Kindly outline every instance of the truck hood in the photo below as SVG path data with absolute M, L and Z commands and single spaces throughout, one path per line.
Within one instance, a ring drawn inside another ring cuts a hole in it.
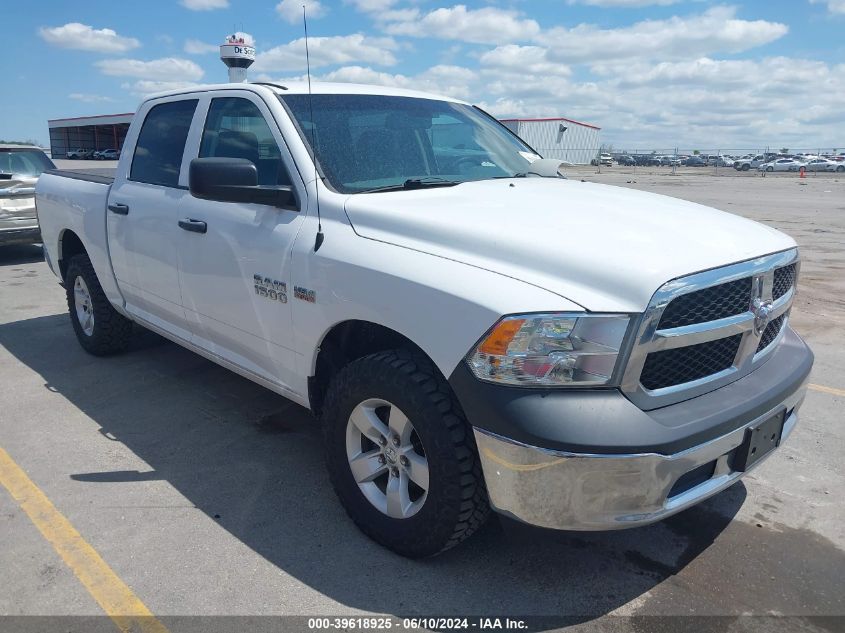
M 354 229 L 359 235 L 479 267 L 547 289 L 591 311 L 643 312 L 655 290 L 671 279 L 794 247 L 796 242 L 779 231 L 735 215 L 679 199 L 625 188 L 563 179 L 523 178 L 469 182 L 452 187 L 351 195 L 344 205 Z

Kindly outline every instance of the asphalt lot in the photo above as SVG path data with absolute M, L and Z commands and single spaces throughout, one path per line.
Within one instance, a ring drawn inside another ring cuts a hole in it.
M 845 430 L 842 424 L 845 399 L 845 177 L 741 174 L 725 169 L 668 175 L 668 169 L 572 168 L 570 177 L 659 192 L 722 208 L 764 222 L 792 234 L 803 248 L 802 278 L 791 322 L 816 352 L 816 365 L 799 425 L 784 448 L 737 485 L 699 506 L 654 526 L 613 533 L 556 533 L 492 521 L 469 542 L 435 559 L 414 562 L 397 557 L 369 541 L 349 521 L 332 493 L 323 465 L 320 438 L 310 415 L 303 409 L 155 335 L 140 332 L 129 354 L 105 359 L 87 356 L 73 339 L 62 290 L 44 264 L 39 247 L 0 247 L 0 445 L 126 584 L 172 631 L 189 630 L 189 622 L 167 619 L 171 615 L 325 615 L 384 614 L 550 616 L 540 629 L 575 623 L 588 630 L 627 631 L 659 630 L 658 623 L 616 616 L 726 616 L 716 620 L 694 620 L 694 630 L 842 630 L 845 620 L 812 619 L 816 616 L 845 616 L 845 513 L 843 509 Z M 5 489 L 0 485 L 0 615 L 98 615 L 101 608 Z M 741 617 L 750 615 L 796 616 L 790 619 Z

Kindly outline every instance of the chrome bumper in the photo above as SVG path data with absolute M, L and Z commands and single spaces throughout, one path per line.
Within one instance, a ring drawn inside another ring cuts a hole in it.
M 776 407 L 745 425 L 725 435 L 673 455 L 650 453 L 626 454 L 584 454 L 544 449 L 520 443 L 477 428 L 474 432 L 491 504 L 496 511 L 532 525 L 563 530 L 605 530 L 620 529 L 653 523 L 694 505 L 731 485 L 746 473 L 730 469 L 731 452 L 742 444 L 746 430 L 785 409 L 787 413 L 780 444 L 788 438 L 797 423 L 797 412 L 806 392 L 806 380 L 801 388 Z M 681 477 L 697 468 L 705 467 L 710 477 L 689 486 L 676 486 Z

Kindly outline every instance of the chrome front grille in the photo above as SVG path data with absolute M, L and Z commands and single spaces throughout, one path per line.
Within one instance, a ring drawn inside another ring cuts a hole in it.
M 668 329 L 705 322 L 740 314 L 748 310 L 750 293 L 752 289 L 752 277 L 748 277 L 681 295 L 670 302 L 664 311 L 659 324 L 659 329 Z
M 667 283 L 655 293 L 643 318 L 623 376 L 622 389 L 630 399 L 643 409 L 653 409 L 700 395 L 736 380 L 749 373 L 768 357 L 786 326 L 793 299 L 799 264 L 797 249 L 787 251 L 677 279 Z
M 785 313 L 770 322 L 766 327 L 761 337 L 756 351 L 759 353 L 773 343 L 782 330 L 787 315 Z
M 732 366 L 741 342 L 742 334 L 737 335 L 684 347 L 648 353 L 639 381 L 645 389 L 652 390 L 674 386 L 703 378 L 725 370 Z
M 774 274 L 772 293 L 774 299 L 778 299 L 792 289 L 795 284 L 797 273 L 797 263 L 792 264 L 775 269 Z

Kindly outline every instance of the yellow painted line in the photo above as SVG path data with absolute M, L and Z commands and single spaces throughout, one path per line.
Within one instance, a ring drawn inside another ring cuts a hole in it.
M 152 613 L 60 512 L 37 486 L 13 460 L 4 449 L 0 447 L 0 483 L 5 487 L 34 524 L 105 612 L 121 632 L 168 633 L 168 629 L 154 617 Z
M 845 390 L 814 384 L 809 384 L 808 387 L 811 390 L 826 393 L 833 395 L 845 397 Z

